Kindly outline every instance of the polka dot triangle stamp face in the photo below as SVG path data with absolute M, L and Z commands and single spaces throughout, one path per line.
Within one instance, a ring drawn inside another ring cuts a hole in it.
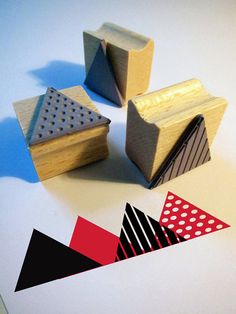
M 76 132 L 82 131 L 91 128 L 105 124 L 109 124 L 110 120 L 94 111 L 84 106 L 53 88 L 49 87 L 47 90 L 37 116 L 35 123 L 33 127 L 33 131 L 30 140 L 30 145 L 37 144 L 66 135 Z
M 229 227 L 229 225 L 220 220 L 201 209 L 188 202 L 174 194 L 170 192 L 168 192 L 160 219 L 160 223 L 180 235 L 186 240 L 191 239 L 216 231 Z

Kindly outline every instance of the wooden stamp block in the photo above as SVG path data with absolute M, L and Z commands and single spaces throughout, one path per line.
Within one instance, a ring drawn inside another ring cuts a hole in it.
M 210 159 L 210 155 L 208 149 L 214 138 L 227 104 L 226 100 L 222 98 L 212 96 L 205 90 L 200 81 L 196 79 L 192 79 L 142 96 L 138 96 L 130 100 L 128 106 L 126 142 L 126 152 L 129 157 L 140 169 L 143 173 L 147 181 L 151 182 L 150 189 L 202 164 Z M 198 128 L 200 133 L 195 132 L 193 127 Z M 173 165 L 174 162 L 178 163 L 178 167 Z M 192 131 L 195 135 L 191 137 Z M 195 120 L 196 126 L 193 126 Z
M 14 103 L 14 108 L 40 180 L 44 180 L 73 169 L 108 157 L 107 136 L 110 120 L 102 116 L 95 107 L 87 94 L 81 86 L 77 86 L 59 91 L 48 87 L 47 94 L 20 101 Z
M 151 69 L 154 46 L 153 40 L 111 23 L 105 23 L 96 31 L 84 31 L 83 35 L 84 43 L 84 49 L 86 70 L 86 74 L 88 75 L 102 40 L 106 42 L 107 56 L 111 65 L 115 79 L 121 95 L 124 101 L 124 105 L 131 98 L 146 91 L 148 87 Z M 105 89 L 101 94 L 105 97 L 108 97 Z M 102 72 L 101 75 L 102 80 Z

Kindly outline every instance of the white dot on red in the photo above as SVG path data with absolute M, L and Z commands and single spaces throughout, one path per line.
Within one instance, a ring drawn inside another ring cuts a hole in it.
M 186 217 L 187 215 L 187 213 L 183 213 L 182 212 L 181 217 Z
M 189 207 L 189 205 L 185 204 L 184 206 L 183 204 L 183 209 L 188 209 Z
M 164 206 L 169 207 L 173 206 L 172 205 L 172 203 L 168 203 Z
M 209 232 L 213 229 L 209 228 L 206 228 L 205 231 L 207 232 Z
M 171 216 L 170 220 L 171 219 L 172 220 L 176 220 L 177 216 Z
M 215 221 L 212 219 L 208 221 L 209 224 L 213 224 Z
M 186 226 L 185 230 L 186 229 L 187 230 L 191 230 L 192 228 L 192 226 Z
M 170 224 L 169 223 L 168 228 L 172 229 L 174 226 L 174 224 Z
M 168 221 L 168 218 L 164 218 L 163 217 L 162 222 L 164 222 L 164 223 Z
M 177 204 L 181 204 L 183 202 L 180 200 L 178 200 L 174 203 Z
M 205 219 L 206 217 L 206 215 L 200 215 L 199 219 L 200 218 L 201 219 Z
M 183 230 L 181 229 L 177 229 L 176 232 L 178 233 L 182 233 Z
M 218 229 L 220 229 L 224 226 L 222 224 L 218 224 L 216 227 Z
M 201 235 L 201 231 L 197 231 L 196 230 L 195 235 L 199 236 L 197 235 Z
M 199 211 L 197 209 L 193 209 L 191 212 L 193 214 L 195 214 Z
M 191 235 L 188 234 L 184 235 L 185 240 L 186 239 L 189 239 L 191 237 L 189 236 Z
M 168 200 L 170 200 L 174 199 L 174 196 L 173 195 L 169 195 L 168 198 Z
M 197 219 L 193 217 L 188 220 L 191 222 L 195 222 L 196 220 Z
M 176 212 L 180 209 L 178 207 L 174 207 L 172 210 L 174 212 Z
M 203 225 L 202 221 L 201 223 L 200 221 L 198 224 L 197 222 L 197 227 L 202 227 Z
M 185 223 L 185 221 L 181 220 L 180 222 L 179 220 L 179 225 L 184 225 Z
M 164 213 L 166 215 L 170 214 L 170 211 L 169 210 L 165 210 Z

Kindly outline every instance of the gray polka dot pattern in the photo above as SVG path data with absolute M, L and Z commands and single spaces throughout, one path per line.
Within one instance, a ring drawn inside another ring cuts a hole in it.
M 50 86 L 47 90 L 34 127 L 30 141 L 30 145 L 41 143 L 64 135 L 69 134 L 98 126 L 104 124 L 109 124 L 110 120 L 105 117 L 82 105 L 65 95 L 59 92 Z

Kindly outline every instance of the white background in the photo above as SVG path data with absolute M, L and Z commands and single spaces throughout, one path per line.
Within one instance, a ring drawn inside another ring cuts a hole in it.
M 0 8 L 0 91 L 0 291 L 9 313 L 184 313 L 236 313 L 236 216 L 235 212 L 236 170 L 236 129 L 235 125 L 236 113 L 236 4 L 236 0 L 178 1 L 122 1 L 44 1 L 0 1 Z M 155 51 L 149 91 L 154 90 L 195 77 L 201 80 L 205 86 L 213 95 L 225 97 L 229 101 L 229 105 L 212 148 L 212 161 L 197 169 L 152 191 L 145 189 L 142 175 L 127 158 L 124 151 L 126 108 L 117 108 L 101 97 L 89 91 L 89 95 L 103 114 L 112 120 L 109 136 L 110 156 L 107 160 L 39 183 L 12 108 L 11 102 L 44 93 L 49 85 L 59 89 L 82 84 L 84 80 L 84 63 L 82 33 L 84 29 L 96 30 L 104 21 L 113 22 L 155 39 Z M 33 228 L 35 228 L 68 246 L 78 214 L 119 235 L 125 205 L 127 201 L 154 217 L 158 219 L 168 190 L 173 192 L 230 224 L 230 228 L 177 245 L 132 259 L 14 293 L 15 287 Z

